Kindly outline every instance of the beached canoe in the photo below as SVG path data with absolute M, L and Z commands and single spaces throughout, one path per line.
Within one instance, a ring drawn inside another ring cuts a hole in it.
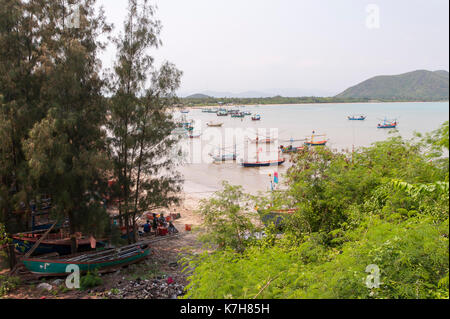
M 75 265 L 79 267 L 81 273 L 84 273 L 95 270 L 101 271 L 118 268 L 127 265 L 141 261 L 149 255 L 151 249 L 146 245 L 133 245 L 116 249 L 109 249 L 102 251 L 89 254 L 75 255 L 65 257 L 41 258 L 25 258 L 21 261 L 29 271 L 42 277 L 51 276 L 64 276 L 68 274 L 66 271 L 68 265 Z

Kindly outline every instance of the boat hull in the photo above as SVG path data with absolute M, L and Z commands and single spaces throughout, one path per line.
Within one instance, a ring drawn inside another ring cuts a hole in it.
M 49 276 L 62 276 L 67 275 L 66 269 L 68 265 L 75 265 L 79 267 L 81 273 L 85 273 L 89 271 L 110 269 L 120 267 L 141 261 L 149 255 L 150 249 L 148 248 L 137 253 L 123 258 L 111 260 L 105 260 L 97 262 L 81 262 L 61 260 L 54 260 L 34 258 L 27 258 L 22 261 L 25 266 L 29 271 L 42 277 Z
M 325 146 L 327 142 L 328 141 L 320 141 L 318 142 L 305 142 L 304 145 L 307 146 Z
M 71 243 L 69 239 L 65 240 L 59 240 L 53 241 L 43 240 L 33 253 L 35 255 L 39 255 L 53 253 L 57 253 L 60 255 L 67 255 L 71 254 Z M 38 239 L 32 238 L 22 238 L 13 236 L 13 243 L 16 244 L 16 250 L 20 253 L 27 253 L 34 245 Z M 79 243 L 77 250 L 81 252 L 92 250 L 90 242 L 86 242 L 84 243 Z M 97 241 L 96 246 L 99 247 L 104 247 L 105 243 Z
M 285 161 L 285 159 L 281 159 L 283 160 L 274 161 L 260 162 L 245 162 L 240 164 L 244 167 L 260 167 L 273 166 L 277 166 L 283 164 Z
M 378 127 L 378 128 L 383 129 L 383 128 L 386 129 L 392 128 L 396 128 L 396 125 L 381 125 L 379 126 Z

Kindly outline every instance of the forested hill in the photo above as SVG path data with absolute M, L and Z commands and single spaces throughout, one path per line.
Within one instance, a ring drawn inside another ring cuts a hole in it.
M 352 87 L 337 95 L 338 98 L 364 98 L 380 100 L 405 100 L 426 101 L 449 100 L 449 72 L 444 70 L 434 71 L 418 70 L 398 75 L 386 76 L 376 76 Z

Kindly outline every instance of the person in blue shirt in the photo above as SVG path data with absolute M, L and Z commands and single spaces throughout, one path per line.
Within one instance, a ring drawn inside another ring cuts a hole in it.
M 143 227 L 144 233 L 150 233 L 151 229 L 151 226 L 149 220 L 147 220 L 146 225 L 145 223 Z

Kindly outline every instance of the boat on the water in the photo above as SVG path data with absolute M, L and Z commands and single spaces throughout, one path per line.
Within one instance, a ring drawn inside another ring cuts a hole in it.
M 189 112 L 189 110 L 181 110 L 180 112 L 184 114 L 190 113 Z
M 200 134 L 191 134 L 190 133 L 189 138 L 193 139 L 194 138 L 198 138 L 202 135 Z
M 386 129 L 395 128 L 398 124 L 399 123 L 395 120 L 390 120 L 384 119 L 383 122 L 383 124 L 378 124 L 377 128 L 388 128 Z
M 277 166 L 282 164 L 286 161 L 285 160 L 284 158 L 280 158 L 276 160 L 263 161 L 249 162 L 243 162 L 240 164 L 244 167 L 260 167 L 273 166 Z
M 280 149 L 282 152 L 283 153 L 296 153 L 305 149 L 306 148 L 302 146 L 300 147 L 294 147 L 291 145 L 285 147 L 282 145 L 281 144 Z
M 306 139 L 304 143 L 305 146 L 313 146 L 311 147 L 318 146 L 324 146 L 327 144 L 328 140 L 324 139 L 325 140 L 316 140 L 313 138 L 320 136 L 322 137 L 327 135 L 321 134 L 323 135 L 316 135 L 314 131 L 313 132 L 311 137 Z
M 221 127 L 223 124 L 223 122 L 216 122 L 210 121 L 212 122 L 208 122 L 206 125 L 209 127 Z
M 357 121 L 357 120 L 362 121 L 366 119 L 366 116 L 362 115 L 354 115 L 352 116 L 348 116 L 348 120 Z
M 252 121 L 257 121 L 261 120 L 261 116 L 258 114 L 255 115 L 251 117 Z
M 112 248 L 87 254 L 79 254 L 62 257 L 53 257 L 41 258 L 37 257 L 31 258 L 26 258 L 22 259 L 22 262 L 29 271 L 42 277 L 51 276 L 67 276 L 67 266 L 72 265 L 78 266 L 81 273 L 84 273 L 95 270 L 102 271 L 109 269 L 115 269 L 120 267 L 138 262 L 146 258 L 150 252 L 148 245 L 140 244 L 131 245 L 119 248 Z
M 228 112 L 226 111 L 221 111 L 223 110 L 219 111 L 215 114 L 218 116 L 228 116 Z
M 244 118 L 244 116 L 245 116 L 243 112 L 238 112 L 240 113 L 232 113 L 231 116 L 233 118 Z

